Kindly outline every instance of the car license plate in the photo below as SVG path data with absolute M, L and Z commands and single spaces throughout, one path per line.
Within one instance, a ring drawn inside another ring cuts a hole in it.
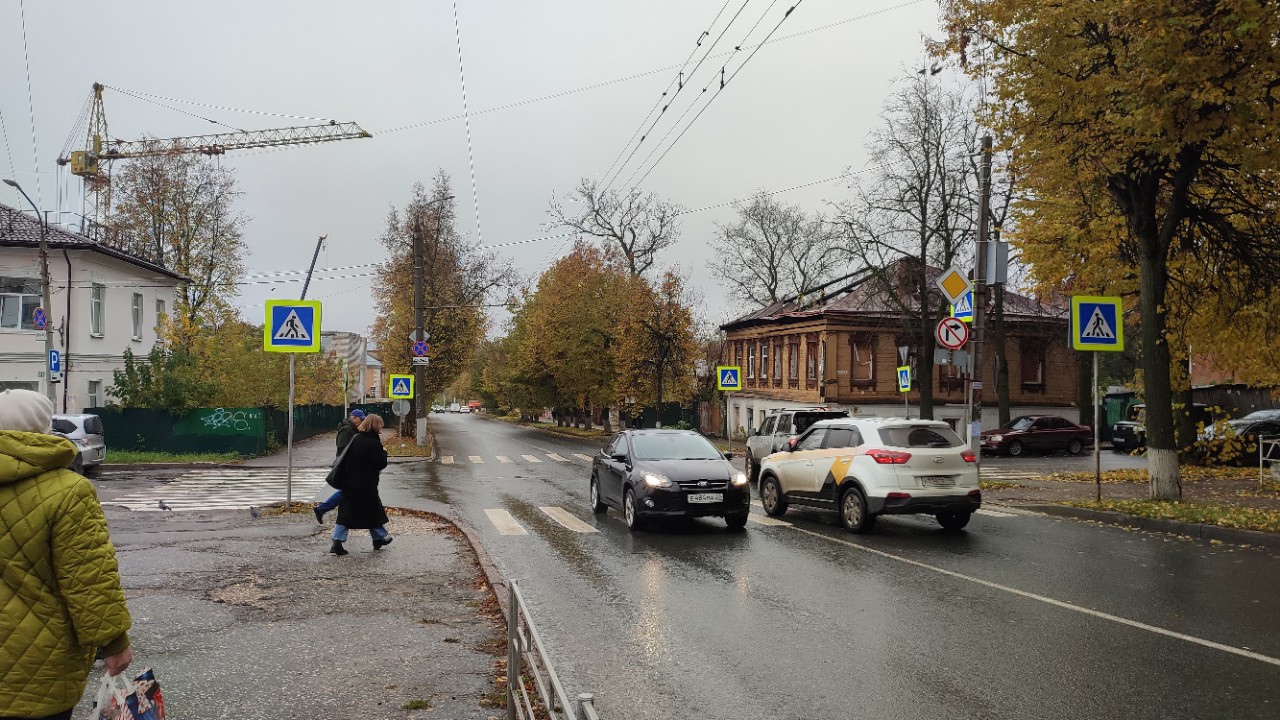
M 695 493 L 687 495 L 687 501 L 692 504 L 695 503 L 702 504 L 719 503 L 723 501 L 723 493 Z
M 956 483 L 954 476 L 925 476 L 921 478 L 923 487 L 954 487 Z

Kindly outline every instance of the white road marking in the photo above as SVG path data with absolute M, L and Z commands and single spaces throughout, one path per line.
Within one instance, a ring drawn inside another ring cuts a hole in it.
M 1258 653 L 1103 612 L 950 570 L 823 534 L 792 526 L 795 531 L 865 552 L 943 575 L 1053 606 L 1141 630 L 1276 666 L 1280 666 L 1280 659 Z
M 450 455 L 448 456 L 441 456 L 441 464 L 454 464 L 454 456 Z
M 485 509 L 484 511 L 490 521 L 501 535 L 527 535 L 528 533 L 508 511 L 499 509 Z
M 780 526 L 788 527 L 793 526 L 789 523 L 766 515 L 748 514 L 748 520 L 762 525 L 775 527 Z
M 472 464 L 483 464 L 484 462 L 482 456 L 469 456 L 469 459 Z
M 591 456 L 579 453 L 573 453 L 574 457 L 588 462 L 592 462 L 593 458 Z
M 520 457 L 530 462 L 536 463 L 540 463 L 543 461 L 537 457 L 533 455 L 524 454 Z
M 572 531 L 580 533 L 592 533 L 599 532 L 599 530 L 560 507 L 539 507 L 539 509 L 550 517 L 559 524 Z
M 293 471 L 291 489 L 287 481 L 287 470 L 279 468 L 239 468 L 193 470 L 179 476 L 173 480 L 139 492 L 126 494 L 103 502 L 108 505 L 122 506 L 137 511 L 164 511 L 158 504 L 162 501 L 172 511 L 193 510 L 234 510 L 266 505 L 285 500 L 290 491 L 294 502 L 310 503 L 315 497 L 326 497 L 334 491 L 323 482 L 328 473 L 328 468 L 297 468 Z
M 506 456 L 499 455 L 495 457 L 501 463 L 512 463 L 512 460 Z
M 559 455 L 555 453 L 548 453 L 547 457 L 555 461 L 560 462 L 568 462 L 568 459 Z
M 983 508 L 976 511 L 976 514 L 993 517 L 997 517 L 1001 518 L 1012 517 L 1014 513 L 1010 513 Z

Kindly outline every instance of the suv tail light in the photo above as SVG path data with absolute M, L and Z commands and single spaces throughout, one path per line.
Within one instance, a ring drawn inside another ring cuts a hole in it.
M 910 453 L 880 449 L 872 449 L 865 452 L 869 456 L 878 464 L 906 464 L 911 457 Z
M 977 461 L 976 455 L 973 451 L 969 450 L 964 450 L 961 454 L 964 461 L 969 463 L 973 463 Z

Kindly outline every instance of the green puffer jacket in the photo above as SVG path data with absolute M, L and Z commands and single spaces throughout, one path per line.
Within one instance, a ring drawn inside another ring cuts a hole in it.
M 119 577 L 115 551 L 109 540 L 105 517 L 91 482 L 66 468 L 77 452 L 68 440 L 51 435 L 0 430 L 0 717 L 40 717 L 64 711 L 79 703 L 97 649 L 112 655 L 130 646 L 127 632 L 131 623 Z

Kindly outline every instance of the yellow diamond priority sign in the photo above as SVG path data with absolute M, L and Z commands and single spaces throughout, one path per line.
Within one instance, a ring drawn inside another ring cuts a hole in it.
M 972 283 L 964 274 L 954 267 L 950 267 L 936 281 L 937 287 L 941 290 L 951 304 L 955 305 L 968 293 L 972 291 Z

